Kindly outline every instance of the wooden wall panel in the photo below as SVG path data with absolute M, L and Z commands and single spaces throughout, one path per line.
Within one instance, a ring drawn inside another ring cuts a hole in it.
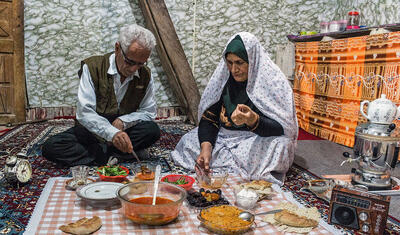
M 23 0 L 0 0 L 0 124 L 22 122 L 26 120 L 25 113 L 26 101 L 26 97 L 24 59 L 23 10 Z

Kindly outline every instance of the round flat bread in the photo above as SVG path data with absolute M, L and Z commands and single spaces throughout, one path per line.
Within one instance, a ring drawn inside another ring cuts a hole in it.
M 94 218 L 89 219 L 85 217 L 67 225 L 63 225 L 59 227 L 60 230 L 66 233 L 77 235 L 82 235 L 91 234 L 98 230 L 102 226 L 102 222 L 100 218 L 97 216 L 92 217 Z
M 243 187 L 248 188 L 250 188 L 258 190 L 265 190 L 263 189 L 271 187 L 272 183 L 262 180 L 254 180 L 248 183 L 243 184 Z
M 311 219 L 305 218 L 307 217 L 297 215 L 286 210 L 282 210 L 281 212 L 275 213 L 274 218 L 276 221 L 282 224 L 294 227 L 317 227 L 319 222 Z
M 266 222 L 276 226 L 279 231 L 290 232 L 301 234 L 305 234 L 311 232 L 312 229 L 318 226 L 321 216 L 316 207 L 306 208 L 300 208 L 296 205 L 289 203 L 284 202 L 277 205 L 274 209 L 282 209 L 282 211 L 274 214 L 267 215 L 262 219 Z

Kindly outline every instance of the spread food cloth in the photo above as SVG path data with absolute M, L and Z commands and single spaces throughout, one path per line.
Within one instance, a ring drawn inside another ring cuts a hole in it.
M 185 201 L 182 207 L 177 221 L 168 225 L 154 227 L 143 225 L 137 225 L 126 219 L 119 209 L 109 210 L 98 209 L 87 205 L 78 197 L 74 191 L 69 191 L 65 189 L 65 181 L 70 178 L 59 177 L 49 179 L 37 204 L 26 230 L 25 234 L 63 234 L 57 227 L 77 220 L 84 217 L 90 218 L 94 216 L 99 216 L 102 221 L 102 228 L 93 234 L 121 234 L 119 235 L 129 234 L 210 234 L 207 230 L 200 226 L 200 221 L 197 219 L 198 211 L 189 207 Z M 282 202 L 291 202 L 300 205 L 293 197 L 291 193 L 283 192 L 278 185 L 273 184 L 273 188 L 276 193 L 272 200 L 263 200 L 257 208 L 255 213 L 271 210 L 278 204 Z M 284 234 L 277 230 L 277 228 L 262 221 L 262 217 L 257 217 L 255 225 L 253 229 L 253 234 Z M 228 181 L 222 188 L 222 194 L 226 198 L 233 204 L 234 198 L 233 186 L 239 184 L 242 179 L 238 176 L 229 176 Z M 313 229 L 310 234 L 336 234 L 341 233 L 321 219 L 318 227 Z M 198 190 L 197 184 L 193 187 Z
M 354 146 L 354 135 L 356 126 L 367 121 L 359 112 L 361 100 L 375 100 L 384 94 L 396 104 L 400 104 L 400 81 L 399 77 L 400 71 L 400 32 L 389 33 L 317 42 L 296 42 L 295 56 L 296 60 L 294 86 L 293 86 L 297 116 L 300 128 L 314 135 L 350 147 Z M 396 136 L 400 128 L 395 128 Z M 396 124 L 400 126 L 398 120 Z

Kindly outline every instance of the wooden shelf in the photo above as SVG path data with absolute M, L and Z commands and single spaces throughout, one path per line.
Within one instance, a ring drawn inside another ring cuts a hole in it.
M 370 32 L 374 29 L 378 28 L 382 28 L 388 30 L 392 32 L 396 31 L 400 31 L 400 23 L 395 23 L 397 24 L 391 24 L 379 26 L 375 26 L 358 29 L 354 29 L 343 31 L 326 33 L 322 33 L 313 35 L 306 35 L 302 36 L 298 35 L 287 35 L 287 38 L 292 42 L 306 42 L 317 41 L 321 41 L 324 36 L 333 37 L 331 38 L 338 39 L 345 38 L 362 36 L 369 35 Z

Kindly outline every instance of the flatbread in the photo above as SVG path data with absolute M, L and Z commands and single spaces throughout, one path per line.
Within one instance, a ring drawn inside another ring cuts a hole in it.
M 272 186 L 272 183 L 262 180 L 254 180 L 250 182 L 245 184 L 245 187 L 250 188 L 257 190 L 265 190 L 263 189 L 268 188 Z
M 62 231 L 66 233 L 77 235 L 82 235 L 91 234 L 97 231 L 102 226 L 102 222 L 100 218 L 97 216 L 92 217 L 94 218 L 89 219 L 85 217 L 67 225 L 62 225 L 58 228 Z
M 251 189 L 255 191 L 256 191 L 259 196 L 259 200 L 267 199 L 271 199 L 270 198 L 274 193 L 271 187 L 272 185 L 273 184 L 264 180 L 254 180 L 252 181 L 247 183 L 243 183 L 238 186 L 240 188 L 236 191 L 240 191 L 240 189 Z
M 276 221 L 282 224 L 294 227 L 314 227 L 318 226 L 318 221 L 306 218 L 307 217 L 297 215 L 286 210 L 282 210 L 281 212 L 275 213 L 274 218 Z
M 277 213 L 268 215 L 263 218 L 264 221 L 273 225 L 277 226 L 278 230 L 286 232 L 292 232 L 302 234 L 311 232 L 312 229 L 318 226 L 321 216 L 316 207 L 308 208 L 300 208 L 295 205 L 291 203 L 281 203 L 273 209 L 283 209 L 282 211 Z

